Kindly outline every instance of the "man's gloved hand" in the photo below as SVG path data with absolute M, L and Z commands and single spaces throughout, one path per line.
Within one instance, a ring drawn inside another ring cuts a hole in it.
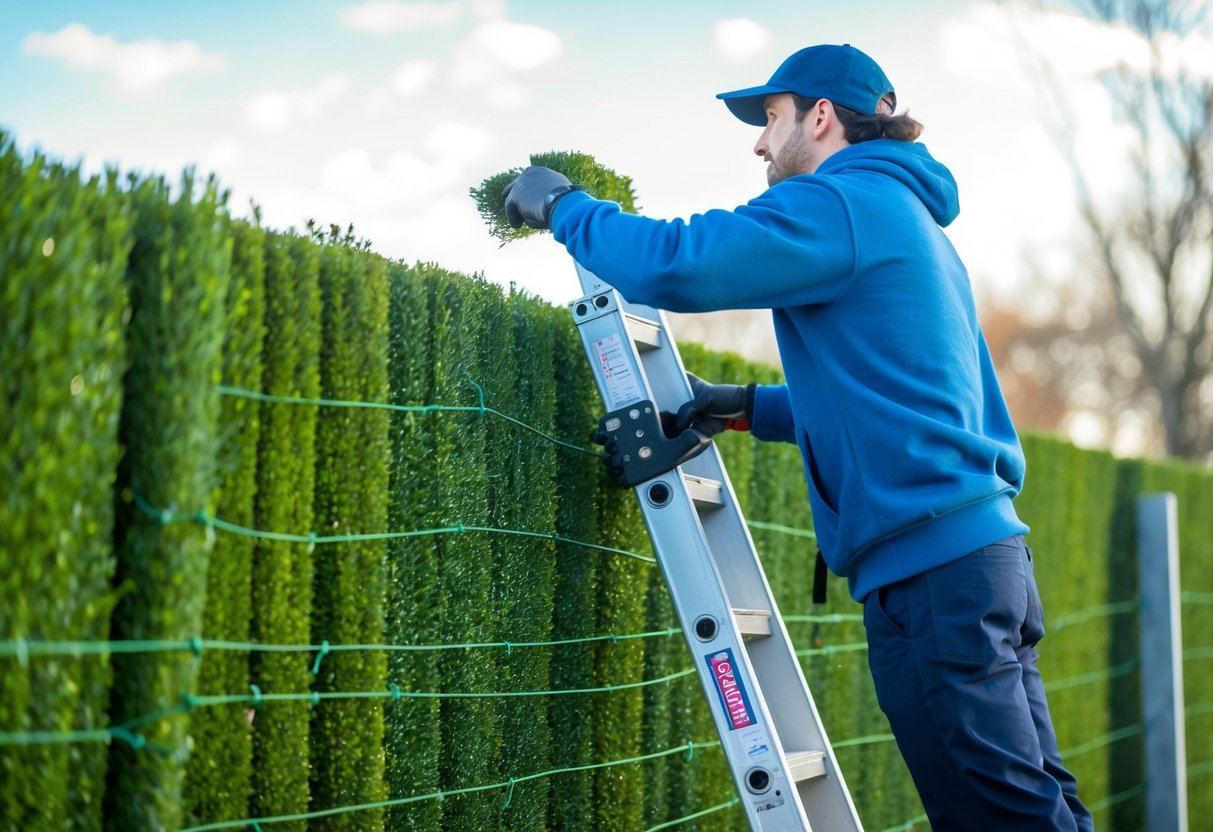
M 724 430 L 749 430 L 752 421 L 756 384 L 743 385 L 720 385 L 707 383 L 688 372 L 687 376 L 694 397 L 679 408 L 676 418 L 676 426 L 680 431 L 692 426 L 707 436 L 713 436 Z
M 512 228 L 520 228 L 524 223 L 531 228 L 546 230 L 550 228 L 549 218 L 555 203 L 567 193 L 577 190 L 584 190 L 583 186 L 571 184 L 570 180 L 562 174 L 549 168 L 540 166 L 530 166 L 504 189 L 503 194 L 505 215 Z

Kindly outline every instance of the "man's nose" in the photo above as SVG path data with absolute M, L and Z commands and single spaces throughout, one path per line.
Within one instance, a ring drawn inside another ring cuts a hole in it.
M 769 150 L 769 134 L 770 130 L 768 126 L 763 131 L 755 145 L 753 151 L 758 157 L 765 157 Z

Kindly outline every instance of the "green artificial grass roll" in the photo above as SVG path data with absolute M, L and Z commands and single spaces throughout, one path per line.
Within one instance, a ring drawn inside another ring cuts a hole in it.
M 637 209 L 631 179 L 601 165 L 590 155 L 573 151 L 551 151 L 530 155 L 530 165 L 547 167 L 564 174 L 572 183 L 584 186 L 589 194 L 597 198 L 618 202 L 624 212 L 636 213 Z M 516 229 L 511 227 L 505 217 L 503 203 L 503 193 L 507 185 L 523 172 L 523 168 L 514 168 L 485 179 L 480 186 L 471 188 L 470 193 L 477 205 L 478 211 L 489 227 L 490 234 L 500 240 L 502 245 L 538 233 L 536 229 L 525 226 Z

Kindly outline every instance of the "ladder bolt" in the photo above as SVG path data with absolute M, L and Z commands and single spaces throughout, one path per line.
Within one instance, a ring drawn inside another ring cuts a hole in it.
M 761 767 L 756 767 L 749 770 L 746 775 L 745 780 L 748 790 L 754 794 L 762 794 L 770 789 L 772 779 L 769 771 Z
M 658 481 L 649 486 L 647 493 L 650 504 L 657 508 L 663 507 L 670 502 L 672 495 L 672 491 L 666 483 Z
M 718 622 L 711 615 L 705 615 L 698 618 L 695 622 L 694 628 L 696 636 L 702 641 L 707 642 L 715 638 L 718 631 Z

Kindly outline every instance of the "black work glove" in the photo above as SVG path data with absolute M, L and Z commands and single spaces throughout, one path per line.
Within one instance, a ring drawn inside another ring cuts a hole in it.
M 695 429 L 678 430 L 673 428 L 673 414 L 662 413 L 637 421 L 627 420 L 620 430 L 622 409 L 603 416 L 596 431 L 591 436 L 592 441 L 603 446 L 606 453 L 604 463 L 611 477 L 621 486 L 634 486 L 667 472 L 704 451 L 711 443 L 710 437 Z
M 505 216 L 513 228 L 518 228 L 525 224 L 534 229 L 546 230 L 550 228 L 549 220 L 553 207 L 560 198 L 573 191 L 584 190 L 583 186 L 571 184 L 570 180 L 562 174 L 549 168 L 540 166 L 529 166 L 514 180 L 506 186 L 503 192 Z
M 743 385 L 720 385 L 707 383 L 688 372 L 687 377 L 692 389 L 693 398 L 678 409 L 675 426 L 682 431 L 692 426 L 707 436 L 713 436 L 724 430 L 750 430 L 753 413 L 756 384 Z

